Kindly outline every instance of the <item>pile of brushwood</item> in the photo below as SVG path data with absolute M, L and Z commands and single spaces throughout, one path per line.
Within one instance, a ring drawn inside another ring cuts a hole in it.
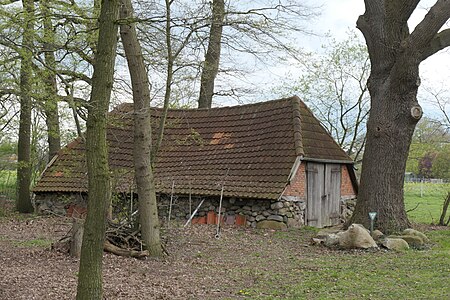
M 105 251 L 121 256 L 133 257 L 138 258 L 143 258 L 149 255 L 148 251 L 143 249 L 145 249 L 145 245 L 141 238 L 140 229 L 127 222 L 118 222 L 108 221 L 105 237 L 104 248 Z M 72 229 L 62 238 L 58 241 L 52 244 L 52 249 L 59 252 L 68 253 L 72 256 L 76 257 L 80 256 L 83 231 L 83 226 L 84 220 L 80 219 L 73 219 Z

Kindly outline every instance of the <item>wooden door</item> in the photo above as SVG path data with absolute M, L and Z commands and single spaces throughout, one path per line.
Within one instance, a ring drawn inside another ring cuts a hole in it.
M 339 224 L 340 208 L 340 184 L 341 172 L 340 165 L 334 164 L 308 163 L 307 166 L 307 200 L 306 223 L 307 225 L 320 228 Z

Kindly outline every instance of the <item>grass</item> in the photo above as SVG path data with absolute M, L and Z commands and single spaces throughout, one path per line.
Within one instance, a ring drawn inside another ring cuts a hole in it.
M 449 299 L 450 293 L 448 284 L 450 280 L 450 230 L 441 230 L 426 233 L 435 244 L 432 248 L 424 251 L 410 250 L 402 253 L 381 251 L 372 252 L 362 251 L 342 251 L 332 250 L 307 257 L 291 255 L 289 259 L 283 261 L 283 271 L 269 273 L 253 269 L 254 285 L 236 290 L 236 294 L 246 299 Z M 246 274 L 251 274 L 250 269 L 240 271 Z
M 405 196 L 405 206 L 407 210 L 412 210 L 408 212 L 408 218 L 413 222 L 417 223 L 432 224 L 430 223 L 436 224 L 439 220 L 442 210 L 442 206 L 444 202 L 444 198 L 450 190 L 450 183 L 435 184 L 429 183 L 406 183 L 404 188 Z
M 16 183 L 16 171 L 8 170 L 0 170 L 0 196 L 2 195 L 6 196 L 11 199 L 15 199 Z
M 53 241 L 51 240 L 46 239 L 42 238 L 38 238 L 36 239 L 29 240 L 23 241 L 15 241 L 14 244 L 24 247 L 35 247 L 46 248 L 50 247 Z

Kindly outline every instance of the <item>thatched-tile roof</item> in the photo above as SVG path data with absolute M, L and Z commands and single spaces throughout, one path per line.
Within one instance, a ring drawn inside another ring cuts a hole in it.
M 293 165 L 297 157 L 307 160 L 315 160 L 351 164 L 352 160 L 346 154 L 334 141 L 302 101 L 296 97 L 240 106 L 206 109 L 169 109 L 163 142 L 157 157 L 155 169 L 155 180 L 158 193 L 170 193 L 174 181 L 176 194 L 211 195 L 219 195 L 224 181 L 224 195 L 244 198 L 277 199 L 281 194 L 287 183 Z M 128 102 L 119 106 L 111 112 L 107 137 L 109 144 L 109 161 L 113 176 L 113 187 L 116 191 L 127 192 L 133 189 L 133 121 L 132 117 L 133 105 Z M 33 192 L 87 192 L 87 178 L 84 153 L 85 145 L 81 139 L 77 139 L 60 151 L 45 171 Z M 155 108 L 152 112 L 154 129 L 158 126 L 160 109 Z

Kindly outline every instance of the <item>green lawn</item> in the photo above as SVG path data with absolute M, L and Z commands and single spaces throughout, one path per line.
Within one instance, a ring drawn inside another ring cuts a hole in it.
M 417 223 L 432 224 L 430 223 L 436 224 L 439 220 L 440 215 L 442 210 L 442 206 L 444 202 L 444 198 L 450 190 L 450 183 L 437 184 L 427 183 L 406 183 L 404 188 L 405 196 L 405 206 L 407 210 L 415 209 L 407 213 L 410 221 Z
M 450 230 L 438 230 L 425 232 L 433 243 L 427 250 L 411 250 L 401 253 L 383 250 L 374 252 L 353 250 L 345 251 L 316 249 L 317 252 L 304 255 L 293 255 L 288 259 L 279 257 L 277 261 L 283 259 L 283 270 L 268 273 L 262 268 L 258 270 L 242 268 L 240 272 L 252 274 L 254 281 L 252 286 L 238 290 L 237 294 L 246 299 L 450 299 Z

